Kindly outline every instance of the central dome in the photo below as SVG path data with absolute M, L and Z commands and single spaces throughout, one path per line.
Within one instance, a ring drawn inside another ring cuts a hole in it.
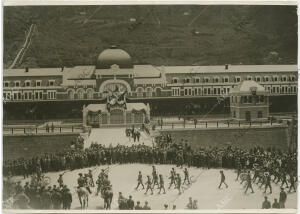
M 105 50 L 100 53 L 98 57 L 97 62 L 96 68 L 99 69 L 107 69 L 111 68 L 111 66 L 115 64 L 119 66 L 119 68 L 133 68 L 132 60 L 129 54 L 125 51 L 121 49 L 119 49 L 115 46 L 111 46 L 110 48 Z

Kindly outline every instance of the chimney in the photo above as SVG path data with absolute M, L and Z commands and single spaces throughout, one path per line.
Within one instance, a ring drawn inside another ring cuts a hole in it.
M 230 65 L 226 64 L 225 65 L 225 70 L 228 70 L 228 66 Z
M 29 68 L 27 66 L 25 69 L 26 74 L 27 73 L 29 72 Z

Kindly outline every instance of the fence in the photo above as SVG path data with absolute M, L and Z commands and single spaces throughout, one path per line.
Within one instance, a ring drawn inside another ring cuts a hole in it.
M 81 126 L 51 126 L 47 127 L 4 127 L 3 130 L 3 134 L 6 135 L 23 134 L 27 135 L 36 134 L 48 134 L 67 133 L 79 133 L 83 132 L 83 127 Z
M 192 122 L 188 121 L 178 122 L 171 122 L 173 123 L 167 122 L 165 123 L 158 120 L 158 121 L 153 124 L 152 129 L 167 129 L 190 128 L 188 129 L 195 128 L 236 128 L 259 127 L 282 126 L 283 124 L 284 123 L 280 123 L 272 121 L 273 120 L 267 121 L 251 121 L 247 122 L 243 121 L 227 121 L 199 122 Z

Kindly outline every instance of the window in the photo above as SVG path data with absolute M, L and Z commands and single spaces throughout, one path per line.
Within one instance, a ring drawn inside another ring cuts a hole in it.
M 207 95 L 211 94 L 211 88 L 204 88 L 204 95 Z
M 248 80 L 252 80 L 252 76 L 247 76 L 246 80 L 247 79 Z
M 51 91 L 53 90 L 49 91 L 48 89 L 47 94 L 47 98 L 50 99 L 56 99 L 56 91 Z
M 53 80 L 49 80 L 49 86 L 54 86 L 55 81 Z
M 172 81 L 172 83 L 176 83 L 175 84 L 179 82 L 178 78 L 173 78 Z
M 255 76 L 255 81 L 258 82 L 259 82 L 261 81 L 261 77 L 257 76 L 256 78 Z
M 11 100 L 12 99 L 11 92 L 4 92 L 3 95 L 3 99 L 7 100 Z
M 225 83 L 229 82 L 229 78 L 228 77 L 224 77 L 223 80 Z
M 200 78 L 195 78 L 195 83 L 200 83 Z
M 30 87 L 31 85 L 31 81 L 30 80 L 26 80 L 25 83 L 25 87 Z
M 41 81 L 39 80 L 37 81 L 36 82 L 36 86 L 39 87 L 41 86 Z
M 204 83 L 208 83 L 210 78 L 209 77 L 205 77 L 204 79 Z
M 88 89 L 87 92 L 87 99 L 93 99 L 93 90 L 92 89 Z
M 282 76 L 282 80 L 283 82 L 287 81 L 287 77 L 286 76 Z
M 296 79 L 297 78 L 293 75 L 291 75 L 290 78 L 291 81 L 295 81 Z
M 195 95 L 201 95 L 201 88 L 194 88 L 194 91 Z
M 221 91 L 220 88 L 214 88 L 213 91 L 214 89 L 214 94 L 217 95 L 219 95 Z
M 241 80 L 242 79 L 238 76 L 239 77 L 235 77 L 235 82 L 240 82 Z
M 139 87 L 138 89 L 137 87 L 137 97 L 141 98 L 142 96 L 143 98 L 143 90 L 144 92 L 143 88 Z
M 192 96 L 192 88 L 184 88 L 184 95 L 187 96 Z
M 215 82 L 213 83 L 218 83 L 219 81 L 219 77 L 214 77 L 213 81 Z
M 146 97 L 152 97 L 152 91 L 153 91 L 151 87 L 147 87 L 149 88 L 146 88 Z
M 236 111 L 233 111 L 233 118 L 237 117 L 236 116 Z
M 171 88 L 172 92 L 172 96 L 180 96 L 180 88 L 178 87 L 173 87 Z
M 264 79 L 265 82 L 268 82 L 269 81 L 269 77 L 267 76 L 265 76 Z
M 32 98 L 32 92 L 30 91 L 24 91 L 23 93 L 25 101 L 26 100 L 31 100 Z
M 75 95 L 74 90 L 69 90 L 68 93 L 68 98 L 72 100 L 74 99 L 74 93 Z
M 263 116 L 263 115 L 262 111 L 258 111 L 257 118 L 262 118 Z
M 15 81 L 15 87 L 20 87 L 20 81 Z
M 185 78 L 185 83 L 190 83 L 191 81 L 191 79 L 189 78 Z
M 273 76 L 273 81 L 276 82 L 278 81 L 278 76 Z
M 84 99 L 84 90 L 83 89 L 79 89 L 77 93 L 78 95 L 78 99 Z
M 43 99 L 43 92 L 41 91 L 35 91 L 34 94 L 34 98 L 35 100 L 39 100 Z
M 4 87 L 9 87 L 9 82 L 7 81 L 4 82 Z

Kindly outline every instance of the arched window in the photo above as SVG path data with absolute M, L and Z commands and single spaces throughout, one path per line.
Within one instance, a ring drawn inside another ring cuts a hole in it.
M 84 99 L 84 90 L 83 89 L 80 89 L 77 91 L 78 99 Z
M 140 87 L 139 87 L 136 89 L 137 93 L 137 97 L 143 97 L 143 95 L 144 89 Z
M 88 89 L 87 92 L 87 99 L 93 99 L 93 93 L 94 93 L 93 89 Z
M 156 97 L 161 97 L 161 88 L 157 88 L 155 89 Z
M 146 90 L 146 97 L 152 97 L 152 91 L 153 91 L 151 87 L 147 87 Z
M 68 98 L 73 100 L 74 98 L 74 94 L 75 94 L 74 90 L 70 89 L 68 92 Z

